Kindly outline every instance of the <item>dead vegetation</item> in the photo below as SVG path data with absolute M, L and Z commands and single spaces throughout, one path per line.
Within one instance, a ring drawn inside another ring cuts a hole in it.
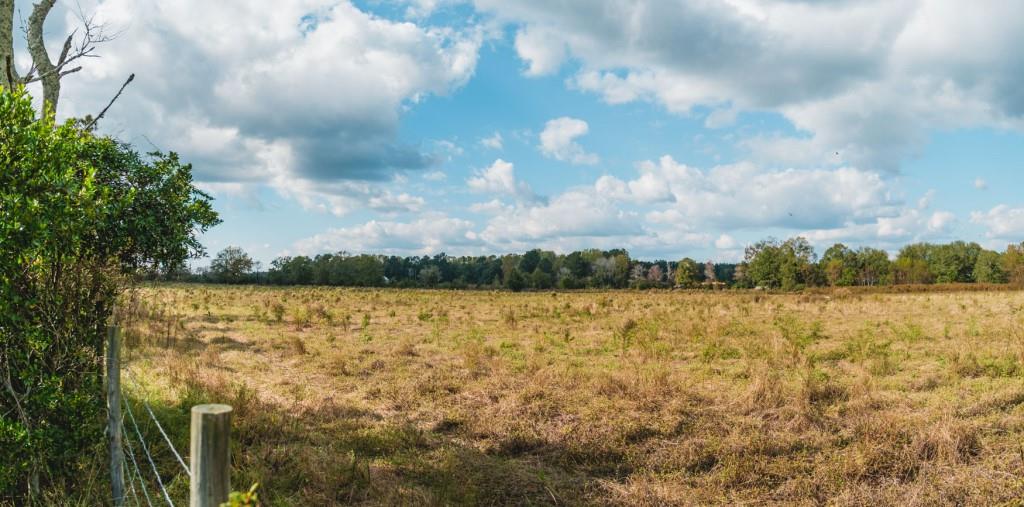
M 145 288 L 127 315 L 130 373 L 143 384 L 136 392 L 184 420 L 190 404 L 214 400 L 235 405 L 235 486 L 257 482 L 270 505 L 409 504 L 705 505 L 710 504 L 964 505 L 1016 504 L 1024 493 L 1024 388 L 1024 292 L 807 295 L 657 292 L 513 293 L 182 286 Z

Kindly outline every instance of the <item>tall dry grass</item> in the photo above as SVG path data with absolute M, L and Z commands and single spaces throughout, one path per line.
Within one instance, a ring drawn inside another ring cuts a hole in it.
M 259 480 L 263 497 L 272 505 L 409 504 L 705 505 L 710 504 L 958 505 L 1018 504 L 1024 493 L 1024 292 L 862 293 L 801 294 L 641 292 L 512 293 L 188 286 L 144 288 L 135 305 L 125 305 L 129 375 L 139 380 L 132 395 L 149 400 L 179 426 L 174 437 L 187 444 L 187 407 L 210 400 L 235 406 L 234 481 L 240 487 Z M 183 478 L 173 478 L 177 494 L 184 495 Z

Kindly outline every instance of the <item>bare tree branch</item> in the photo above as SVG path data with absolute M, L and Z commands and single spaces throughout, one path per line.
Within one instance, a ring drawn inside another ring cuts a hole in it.
M 79 6 L 78 16 L 82 23 L 81 32 L 77 29 L 66 38 L 56 63 L 51 60 L 46 48 L 43 31 L 45 21 L 57 0 L 41 0 L 34 6 L 25 29 L 29 52 L 32 58 L 32 66 L 26 76 L 20 79 L 20 83 L 29 84 L 37 81 L 42 83 L 44 103 L 55 110 L 59 98 L 62 78 L 81 70 L 81 65 L 71 68 L 70 64 L 80 59 L 94 57 L 97 45 L 110 41 L 115 37 L 106 33 L 104 25 L 95 22 L 95 17 L 86 17 Z M 0 0 L 0 2 L 8 2 L 13 0 Z
M 82 66 L 79 66 L 74 68 L 60 72 L 59 75 L 61 77 L 67 76 L 67 75 L 78 72 L 78 71 L 82 70 Z
M 62 51 L 58 60 L 58 66 L 62 64 L 66 61 L 69 50 L 70 51 L 74 36 L 77 31 L 78 30 L 74 30 L 67 38 L 63 46 Z
M 99 120 L 104 117 L 107 111 L 120 96 L 126 87 L 134 80 L 135 76 L 133 72 L 128 78 L 117 93 L 98 115 L 92 119 L 84 126 L 84 130 L 89 130 L 94 127 Z

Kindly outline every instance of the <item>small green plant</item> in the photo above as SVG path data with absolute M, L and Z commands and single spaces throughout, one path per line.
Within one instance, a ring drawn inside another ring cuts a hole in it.
M 300 308 L 296 310 L 294 317 L 294 322 L 297 330 L 302 330 L 307 328 L 311 325 L 312 321 L 312 313 L 306 308 Z
M 222 503 L 220 507 L 258 507 L 261 505 L 256 490 L 258 489 L 259 483 L 254 483 L 247 492 L 231 492 L 227 502 Z
M 846 342 L 843 355 L 849 360 L 864 364 L 872 375 L 885 376 L 895 373 L 899 368 L 899 361 L 892 350 L 890 341 L 877 341 L 871 329 L 863 329 L 857 335 Z
M 615 331 L 614 336 L 615 340 L 619 342 L 622 354 L 624 355 L 629 348 L 634 338 L 638 325 L 634 319 L 628 319 Z
M 284 305 L 279 302 L 275 302 L 271 307 L 271 313 L 274 318 L 274 321 L 279 323 L 282 322 L 286 311 Z
M 333 323 L 334 319 L 334 315 L 329 309 L 322 305 L 317 305 L 314 309 L 313 313 L 322 321 L 329 326 Z
M 517 318 L 514 309 L 511 307 L 506 307 L 501 312 L 502 321 L 511 329 L 515 329 L 517 325 Z
M 898 339 L 908 343 L 912 343 L 920 341 L 926 338 L 925 332 L 921 326 L 913 323 L 906 323 L 900 327 L 889 325 Z
M 803 351 L 810 345 L 824 338 L 823 329 L 823 324 L 819 321 L 815 321 L 808 326 L 798 319 L 795 315 L 785 314 L 775 318 L 773 324 L 779 331 L 784 340 L 799 351 Z
M 968 378 L 983 377 L 997 378 L 1002 377 L 1012 377 L 1020 374 L 1022 369 L 1016 355 L 986 355 L 980 356 L 971 351 L 965 354 L 956 354 L 952 359 L 951 366 L 957 375 Z
M 701 360 L 706 363 L 710 363 L 716 360 L 720 360 L 737 359 L 741 357 L 741 353 L 739 349 L 728 345 L 719 340 L 714 340 L 704 346 L 701 351 Z
M 297 355 L 304 355 L 307 353 L 307 349 L 302 339 L 297 336 L 292 336 L 289 340 L 289 345 L 293 353 Z

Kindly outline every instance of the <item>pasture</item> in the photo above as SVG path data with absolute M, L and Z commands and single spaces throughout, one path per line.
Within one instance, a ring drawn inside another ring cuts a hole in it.
M 854 505 L 1018 505 L 1024 491 L 1024 292 L 975 292 L 772 294 L 749 292 L 540 292 L 530 293 L 158 285 L 142 288 L 117 314 L 126 329 L 125 358 L 128 398 L 149 400 L 164 419 L 178 448 L 188 448 L 187 410 L 194 403 L 213 401 L 234 405 L 233 487 L 243 490 L 256 481 L 268 505 L 448 505 L 594 505 L 817 504 Z M 170 490 L 184 498 L 188 487 L 171 455 L 157 444 L 153 450 Z

